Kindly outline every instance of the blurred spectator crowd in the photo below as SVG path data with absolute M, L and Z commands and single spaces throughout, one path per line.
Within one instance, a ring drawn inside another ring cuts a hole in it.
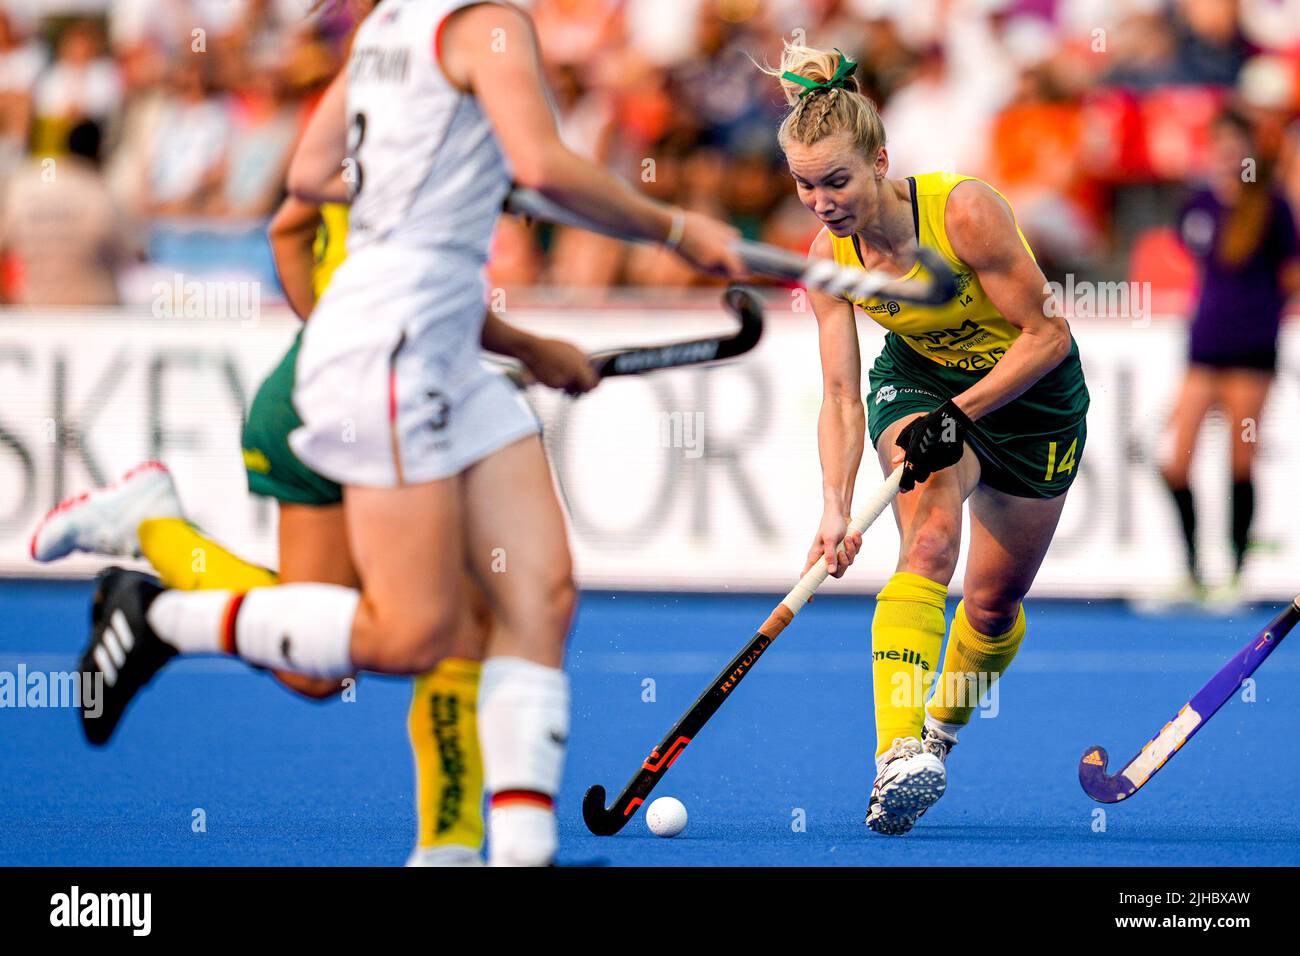
M 574 149 L 600 160 L 660 198 L 728 218 L 752 238 L 805 249 L 817 225 L 796 199 L 773 135 L 785 107 L 776 84 L 750 61 L 777 63 L 783 38 L 843 51 L 860 62 L 858 76 L 883 112 L 895 176 L 944 168 L 986 178 L 1010 198 L 1050 278 L 1066 271 L 1124 277 L 1144 233 L 1168 226 L 1180 189 L 1204 172 L 1211 120 L 1229 102 L 1249 112 L 1279 183 L 1299 209 L 1300 0 L 534 0 L 532 5 L 564 135 Z M 281 195 L 287 158 L 312 104 L 339 65 L 349 20 L 344 5 L 309 15 L 310 0 L 0 0 L 0 291 L 5 301 L 38 304 L 95 304 L 146 300 L 155 281 L 178 274 L 275 282 L 263 230 Z M 593 288 L 690 285 L 696 278 L 672 256 L 572 231 L 538 229 L 507 221 L 498 233 L 492 268 L 497 284 Z

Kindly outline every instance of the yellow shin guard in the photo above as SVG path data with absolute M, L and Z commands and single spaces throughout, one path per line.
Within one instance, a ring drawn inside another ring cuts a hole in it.
M 1022 604 L 1013 627 L 1001 635 L 989 636 L 976 631 L 967 619 L 963 602 L 958 605 L 952 624 L 942 671 L 926 711 L 932 719 L 950 725 L 966 726 L 983 695 L 989 692 L 1000 676 L 1010 665 L 1017 653 L 1026 632 L 1026 615 Z
M 480 662 L 447 657 L 433 671 L 417 677 L 407 726 L 415 759 L 418 825 L 418 845 L 421 849 L 449 845 L 481 848 L 484 834 L 483 803 L 483 773 L 476 715 Z
M 181 590 L 200 590 L 213 589 L 243 592 L 256 588 L 274 586 L 278 581 L 278 576 L 270 570 L 243 560 L 206 536 L 186 520 L 179 518 L 158 518 L 142 521 L 137 532 L 142 552 L 157 572 L 165 587 Z
M 877 755 L 887 751 L 897 737 L 920 737 L 925 713 L 925 695 L 939 660 L 945 627 L 946 586 L 909 572 L 898 572 L 892 576 L 878 595 L 872 629 L 873 679 L 877 737 Z

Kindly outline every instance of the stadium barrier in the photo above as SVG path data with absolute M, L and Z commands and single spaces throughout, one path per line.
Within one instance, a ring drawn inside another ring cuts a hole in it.
M 820 379 L 814 318 L 782 307 L 755 352 L 728 367 L 668 372 L 607 382 L 577 402 L 536 388 L 531 391 L 568 511 L 578 572 L 583 586 L 603 588 L 784 591 L 798 575 L 821 514 L 816 432 Z M 92 573 L 101 561 L 77 558 L 43 568 L 28 558 L 29 532 L 43 512 L 62 497 L 116 477 L 143 458 L 168 462 L 192 519 L 231 547 L 257 561 L 274 564 L 275 506 L 247 495 L 239 452 L 241 419 L 261 376 L 277 361 L 297 323 L 283 309 L 259 307 L 231 319 L 159 317 L 148 310 L 0 311 L 0 574 L 76 576 Z M 1156 444 L 1184 366 L 1184 327 L 1180 321 L 1074 320 L 1092 396 L 1088 440 L 1055 542 L 1035 585 L 1036 595 L 1102 598 L 1148 593 L 1172 584 L 1182 563 L 1175 519 L 1155 472 Z M 1289 432 L 1300 405 L 1300 331 L 1285 330 L 1280 374 L 1262 423 L 1232 423 L 1243 439 L 1260 441 L 1258 539 L 1248 572 L 1248 594 L 1273 600 L 1294 596 L 1300 579 L 1300 529 L 1285 499 L 1300 468 L 1300 446 Z M 690 337 L 723 326 L 723 314 L 690 307 L 534 305 L 509 311 L 510 320 L 596 348 Z M 1210 578 L 1228 573 L 1228 423 L 1220 418 L 1207 422 L 1193 476 L 1202 511 L 1202 550 Z M 890 521 L 872 527 L 857 566 L 826 591 L 873 592 L 894 568 L 898 534 Z M 865 366 L 883 343 L 879 328 L 860 321 Z M 859 480 L 863 490 L 879 476 L 869 453 Z

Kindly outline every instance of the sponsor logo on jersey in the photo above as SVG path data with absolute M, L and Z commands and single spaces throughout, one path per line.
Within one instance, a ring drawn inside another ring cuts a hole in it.
M 922 343 L 930 350 L 949 349 L 968 350 L 977 344 L 988 339 L 992 334 L 974 321 L 967 319 L 960 326 L 953 328 L 944 328 L 908 335 L 912 340 Z
M 991 369 L 1007 351 L 1001 347 L 996 347 L 985 353 L 971 353 L 957 360 L 943 359 L 944 364 L 950 368 L 956 368 L 965 371 L 979 371 Z
M 883 402 L 892 402 L 897 396 L 897 389 L 891 385 L 886 385 L 877 390 L 874 403 L 879 404 Z

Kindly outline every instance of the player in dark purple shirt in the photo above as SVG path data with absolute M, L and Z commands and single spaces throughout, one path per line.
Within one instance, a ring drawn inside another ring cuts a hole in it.
M 1201 286 L 1191 320 L 1189 363 L 1171 421 L 1173 448 L 1161 471 L 1178 509 L 1186 544 L 1189 577 L 1182 595 L 1199 601 L 1207 596 L 1199 572 L 1195 542 L 1196 513 L 1189 485 L 1189 470 L 1200 426 L 1209 409 L 1219 407 L 1231 424 L 1232 528 L 1235 568 L 1231 581 L 1210 595 L 1211 603 L 1226 608 L 1236 603 L 1254 508 L 1252 473 L 1260 415 L 1274 375 L 1279 325 L 1289 296 L 1300 289 L 1300 253 L 1295 222 L 1288 204 L 1274 188 L 1273 163 L 1260 153 L 1249 119 L 1228 110 L 1214 122 L 1209 186 L 1194 193 L 1180 211 L 1179 228 L 1184 243 L 1200 266 Z

